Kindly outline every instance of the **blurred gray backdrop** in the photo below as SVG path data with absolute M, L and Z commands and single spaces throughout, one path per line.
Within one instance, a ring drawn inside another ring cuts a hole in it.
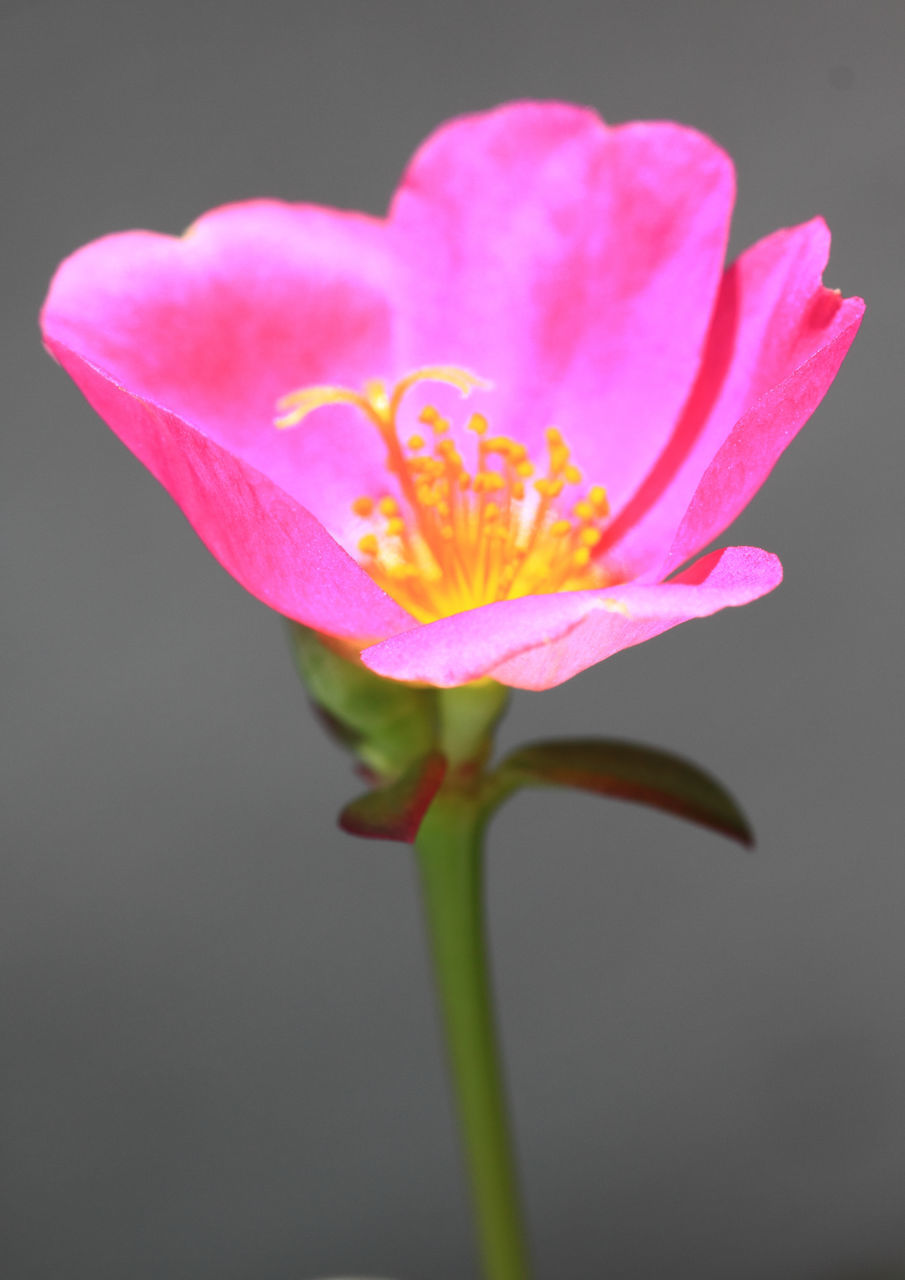
M 412 149 L 443 118 L 519 96 L 560 97 L 594 105 L 607 119 L 673 117 L 709 132 L 735 156 L 740 174 L 733 252 L 773 229 L 824 213 L 835 235 L 828 283 L 869 299 L 868 317 L 831 394 L 727 540 L 764 546 L 782 555 L 787 583 L 760 603 L 687 626 L 608 661 L 554 692 L 516 696 L 502 744 L 550 733 L 622 735 L 674 748 L 718 771 L 746 803 L 760 840 L 750 857 L 708 833 L 629 806 L 561 793 L 524 795 L 504 810 L 491 831 L 490 900 L 502 1021 L 539 1277 L 623 1280 L 842 1280 L 905 1259 L 905 859 L 902 837 L 902 275 L 905 6 L 900 3 L 349 3 L 7 3 L 0 23 L 3 267 L 4 843 L 1 913 L 4 1276 L 14 1280 L 290 1280 L 353 1272 L 419 1280 L 472 1280 L 475 1264 L 408 850 L 341 835 L 334 814 L 357 788 L 346 759 L 317 729 L 292 671 L 279 621 L 217 567 L 167 498 L 40 350 L 35 317 L 55 263 L 83 241 L 134 225 L 177 233 L 210 205 L 263 194 L 381 212 Z

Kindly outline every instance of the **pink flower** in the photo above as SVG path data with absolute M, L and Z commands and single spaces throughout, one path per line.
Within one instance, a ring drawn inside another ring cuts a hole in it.
M 864 304 L 822 287 L 830 233 L 821 219 L 774 233 L 723 269 L 734 183 L 731 161 L 709 138 L 672 123 L 633 123 L 609 129 L 589 110 L 547 103 L 512 105 L 445 125 L 417 153 L 385 218 L 263 200 L 215 209 L 179 238 L 138 231 L 106 237 L 74 253 L 54 277 L 42 318 L 46 344 L 104 419 L 166 487 L 214 555 L 248 590 L 279 612 L 360 649 L 366 666 L 389 677 L 451 687 L 486 675 L 516 688 L 543 689 L 688 619 L 751 601 L 777 586 L 782 572 L 776 556 L 748 546 L 717 550 L 683 568 L 739 514 L 826 392 L 858 328 Z

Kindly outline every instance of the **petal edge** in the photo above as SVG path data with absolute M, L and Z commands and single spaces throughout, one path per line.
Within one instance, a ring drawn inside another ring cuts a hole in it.
M 754 547 L 730 547 L 710 553 L 670 582 L 654 585 L 630 584 L 603 589 L 530 596 L 499 602 L 411 629 L 364 649 L 361 660 L 372 670 L 390 678 L 450 687 L 488 676 L 510 687 L 537 690 L 553 687 L 622 649 L 636 645 L 692 618 L 707 616 L 723 608 L 748 603 L 775 588 L 783 578 L 778 557 Z
M 131 393 L 48 333 L 45 338 L 48 349 L 80 388 L 88 401 L 174 498 L 196 532 L 221 565 L 247 590 L 275 610 L 327 634 L 355 639 L 392 634 L 411 625 L 413 619 L 376 585 L 310 512 L 263 474 L 167 410 Z

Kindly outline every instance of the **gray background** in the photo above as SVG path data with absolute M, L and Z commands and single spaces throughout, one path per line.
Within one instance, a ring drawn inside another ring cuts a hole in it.
M 166 496 L 92 413 L 39 347 L 34 320 L 55 262 L 83 241 L 132 225 L 177 232 L 208 206 L 261 193 L 381 211 L 412 148 L 443 118 L 517 96 L 558 96 L 595 105 L 607 118 L 674 117 L 712 133 L 736 157 L 741 185 L 732 248 L 820 211 L 835 232 L 829 283 L 869 299 L 868 319 L 828 399 L 730 535 L 781 553 L 787 584 L 761 603 L 683 628 L 617 657 L 551 693 L 516 697 L 503 744 L 547 733 L 611 733 L 670 746 L 719 771 L 746 803 L 760 835 L 755 856 L 655 814 L 575 795 L 531 794 L 510 803 L 491 831 L 490 897 L 503 1025 L 539 1276 L 656 1280 L 838 1280 L 905 1257 L 905 869 L 902 846 L 902 299 L 904 6 L 900 3 L 605 4 L 169 3 L 8 4 L 0 29 L 4 250 L 2 298 L 6 805 L 0 942 L 5 1276 L 15 1280 L 286 1280 L 355 1271 L 414 1280 L 467 1280 L 475 1269 L 408 851 L 342 836 L 333 816 L 357 787 L 343 756 L 321 737 L 294 679 L 278 621 L 216 566 Z

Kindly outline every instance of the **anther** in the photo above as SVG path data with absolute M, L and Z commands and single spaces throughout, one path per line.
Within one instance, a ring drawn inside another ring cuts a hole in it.
M 510 456 L 512 451 L 513 443 L 508 437 L 502 436 L 494 436 L 483 441 L 483 447 L 486 452 L 499 454 L 503 456 Z
M 550 460 L 551 470 L 557 475 L 566 468 L 569 457 L 569 450 L 564 446 L 556 445 L 551 447 L 550 452 Z
M 599 515 L 603 516 L 609 513 L 609 505 L 607 493 L 604 487 L 599 485 L 594 485 L 589 491 L 588 497 Z

